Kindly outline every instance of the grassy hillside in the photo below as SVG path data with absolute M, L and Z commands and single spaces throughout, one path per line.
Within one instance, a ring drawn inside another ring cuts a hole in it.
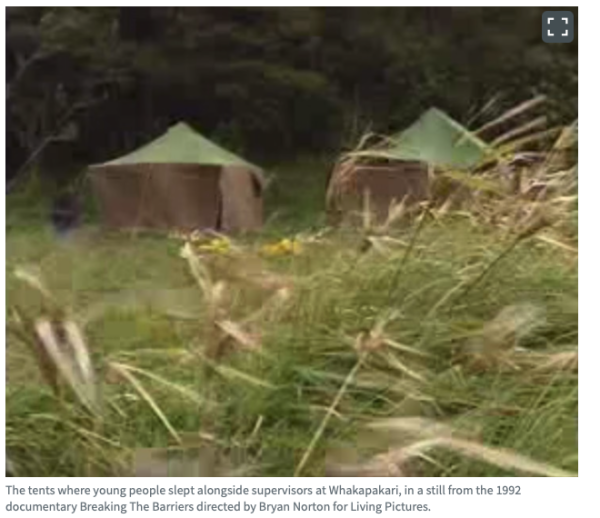
M 57 243 L 43 223 L 43 211 L 11 209 L 7 234 L 7 295 L 10 326 L 7 344 L 7 450 L 18 476 L 116 475 L 130 472 L 134 457 L 140 472 L 170 467 L 173 474 L 235 474 L 281 476 L 339 474 L 467 476 L 556 475 L 577 472 L 577 257 L 573 253 L 534 239 L 520 241 L 512 250 L 505 234 L 460 215 L 425 219 L 421 225 L 402 225 L 367 244 L 362 230 L 322 231 L 326 169 L 316 161 L 280 171 L 270 191 L 269 212 L 274 215 L 262 235 L 237 239 L 217 251 L 202 250 L 192 242 L 182 258 L 182 241 L 176 238 L 106 234 L 89 224 L 70 242 Z M 31 326 L 45 314 L 75 321 L 92 356 L 96 380 L 86 377 L 55 392 L 36 364 L 40 351 Z M 298 240 L 297 254 L 264 253 L 263 245 L 295 236 Z M 15 268 L 26 268 L 30 277 L 15 278 Z

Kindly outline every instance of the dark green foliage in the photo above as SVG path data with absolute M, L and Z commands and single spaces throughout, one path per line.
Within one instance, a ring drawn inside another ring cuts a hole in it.
M 544 45 L 539 35 L 542 8 L 148 8 L 11 8 L 7 10 L 8 163 L 13 176 L 30 156 L 44 160 L 43 170 L 53 178 L 69 178 L 85 164 L 118 156 L 164 131 L 169 124 L 182 119 L 251 159 L 268 163 L 308 152 L 337 150 L 368 127 L 382 131 L 398 130 L 433 103 L 461 121 L 496 94 L 502 92 L 504 106 L 511 106 L 536 92 L 550 95 L 552 117 L 563 122 L 574 119 L 577 109 L 577 45 Z

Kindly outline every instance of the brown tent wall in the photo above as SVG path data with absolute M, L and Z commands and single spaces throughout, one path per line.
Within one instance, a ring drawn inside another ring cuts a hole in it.
M 343 217 L 363 210 L 366 195 L 368 195 L 370 210 L 377 221 L 382 221 L 387 218 L 390 206 L 395 202 L 399 203 L 407 196 L 407 202 L 412 203 L 429 199 L 430 191 L 429 172 L 426 164 L 419 162 L 410 162 L 406 161 L 383 165 L 354 165 L 344 178 L 335 203 L 335 210 L 340 212 Z M 332 181 L 335 181 L 336 173 L 332 174 Z
M 262 225 L 262 192 L 252 190 L 252 172 L 231 170 L 217 166 L 205 166 L 193 164 L 140 164 L 128 166 L 105 166 L 92 169 L 92 185 L 99 203 L 104 222 L 108 226 L 114 228 L 175 229 L 186 231 L 214 229 L 221 230 L 252 230 Z
M 220 179 L 220 189 L 223 201 L 221 226 L 224 231 L 251 231 L 259 229 L 263 223 L 263 211 L 262 192 L 263 186 L 260 178 L 253 172 L 247 168 L 235 166 L 223 167 Z

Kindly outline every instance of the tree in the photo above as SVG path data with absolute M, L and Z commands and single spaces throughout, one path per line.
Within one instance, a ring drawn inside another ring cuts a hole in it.
M 544 45 L 539 34 L 541 8 L 213 8 L 150 7 L 134 8 L 9 8 L 7 14 L 7 140 L 10 170 L 14 173 L 33 155 L 51 175 L 124 152 L 159 134 L 177 120 L 184 120 L 256 160 L 267 161 L 309 152 L 339 148 L 349 127 L 357 133 L 369 126 L 378 131 L 398 131 L 433 104 L 461 120 L 500 91 L 507 106 L 537 93 L 546 93 L 554 102 L 551 115 L 557 121 L 571 121 L 577 114 L 577 45 Z

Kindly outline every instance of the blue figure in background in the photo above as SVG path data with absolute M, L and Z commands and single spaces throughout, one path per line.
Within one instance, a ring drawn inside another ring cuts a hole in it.
M 71 193 L 63 193 L 56 198 L 53 204 L 51 215 L 52 224 L 55 232 L 59 238 L 65 238 L 69 236 L 75 228 L 79 225 L 80 221 L 81 211 L 77 197 Z

